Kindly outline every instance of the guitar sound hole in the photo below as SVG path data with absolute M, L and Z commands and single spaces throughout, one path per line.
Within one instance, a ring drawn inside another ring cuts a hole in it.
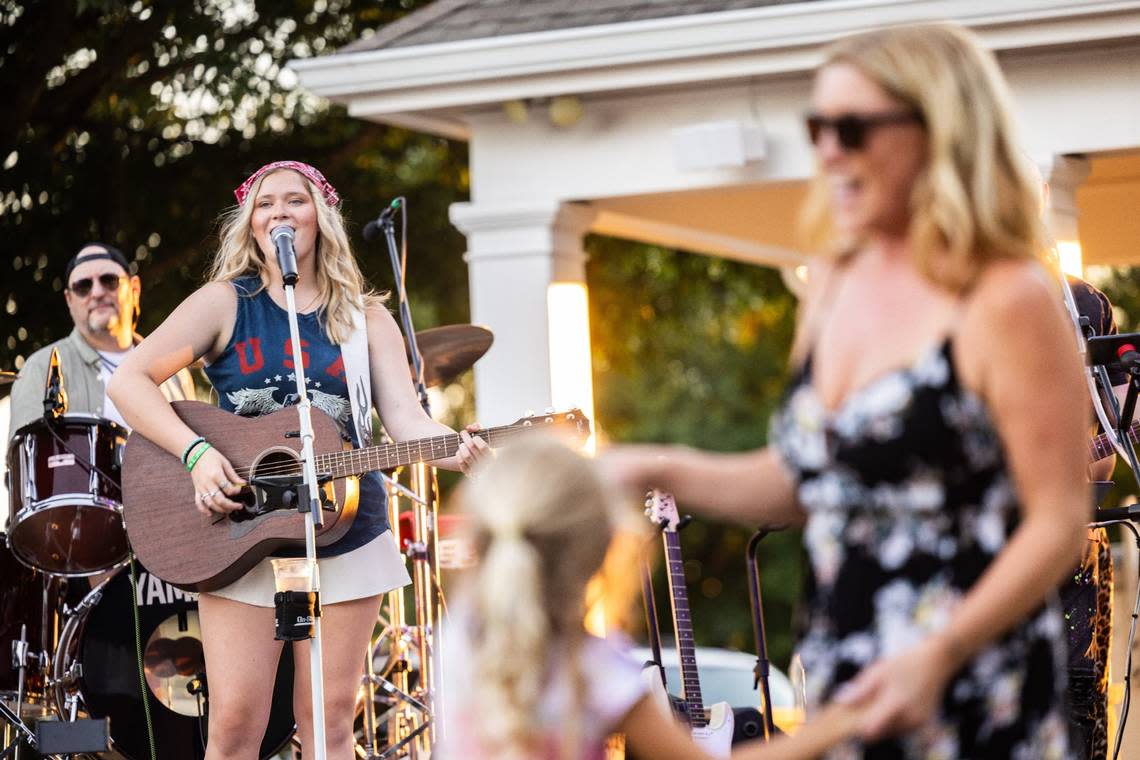
M 238 522 L 251 519 L 282 508 L 292 508 L 292 504 L 286 505 L 283 501 L 290 501 L 287 494 L 283 500 L 281 488 L 264 485 L 259 485 L 244 490 L 238 498 L 245 505 L 245 509 L 231 514 L 231 519 Z M 251 470 L 250 480 L 255 481 L 261 478 L 297 474 L 301 471 L 299 461 L 295 453 L 284 450 L 271 450 L 264 453 Z
M 261 475 L 273 474 L 300 473 L 299 458 L 284 451 L 275 450 L 267 453 L 257 463 L 253 472 L 254 477 Z

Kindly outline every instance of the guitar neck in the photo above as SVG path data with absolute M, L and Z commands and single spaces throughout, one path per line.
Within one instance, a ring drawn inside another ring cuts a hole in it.
M 690 724 L 694 727 L 707 726 L 708 718 L 704 708 L 696 662 L 694 636 L 685 580 L 684 565 L 681 553 L 679 533 L 674 530 L 664 530 L 663 534 L 676 639 L 682 684 L 682 698 L 686 704 Z
M 1089 463 L 1091 464 L 1106 458 L 1115 452 L 1108 434 L 1102 433 L 1092 438 L 1089 442 Z M 1140 443 L 1140 420 L 1132 424 L 1128 431 L 1128 437 L 1134 443 Z
M 410 464 L 447 458 L 455 454 L 462 442 L 459 434 L 451 433 L 434 437 L 324 454 L 316 456 L 316 469 L 322 473 L 329 473 L 335 478 L 355 476 L 378 470 L 390 469 Z M 492 447 L 503 446 L 523 431 L 531 429 L 527 426 L 517 424 L 480 430 L 470 435 L 484 439 Z

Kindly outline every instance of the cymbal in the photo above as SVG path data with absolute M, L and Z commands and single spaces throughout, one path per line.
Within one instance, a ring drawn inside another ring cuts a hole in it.
M 456 324 L 432 328 L 416 332 L 416 340 L 424 360 L 424 379 L 427 386 L 438 386 L 450 381 L 469 368 L 484 355 L 493 343 L 493 333 L 486 328 L 467 324 Z
M 17 377 L 19 373 L 8 371 L 0 371 L 0 385 L 5 385 L 13 383 Z

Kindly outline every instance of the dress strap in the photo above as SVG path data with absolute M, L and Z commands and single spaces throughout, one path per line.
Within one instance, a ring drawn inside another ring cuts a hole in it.
M 833 266 L 829 267 L 825 273 L 826 278 L 823 282 L 818 293 L 814 298 L 815 307 L 803 327 L 805 345 L 799 365 L 799 373 L 805 375 L 810 372 L 812 358 L 822 325 L 830 313 L 833 293 L 840 278 L 840 273 L 845 270 L 850 260 L 850 256 L 845 256 L 836 260 Z

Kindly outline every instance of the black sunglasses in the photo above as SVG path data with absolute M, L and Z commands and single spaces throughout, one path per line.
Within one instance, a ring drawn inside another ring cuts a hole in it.
M 911 123 L 923 125 L 924 121 L 920 114 L 910 111 L 873 114 L 846 114 L 836 117 L 830 118 L 815 114 L 808 114 L 805 121 L 810 139 L 813 145 L 817 145 L 824 129 L 834 130 L 839 144 L 845 151 L 861 151 L 865 146 L 869 131 L 882 126 Z
M 94 282 L 93 278 L 87 277 L 76 280 L 66 288 L 81 298 L 87 297 L 91 292 Z M 114 291 L 118 289 L 123 279 L 122 275 L 109 273 L 98 276 L 98 280 L 103 289 L 107 291 Z

